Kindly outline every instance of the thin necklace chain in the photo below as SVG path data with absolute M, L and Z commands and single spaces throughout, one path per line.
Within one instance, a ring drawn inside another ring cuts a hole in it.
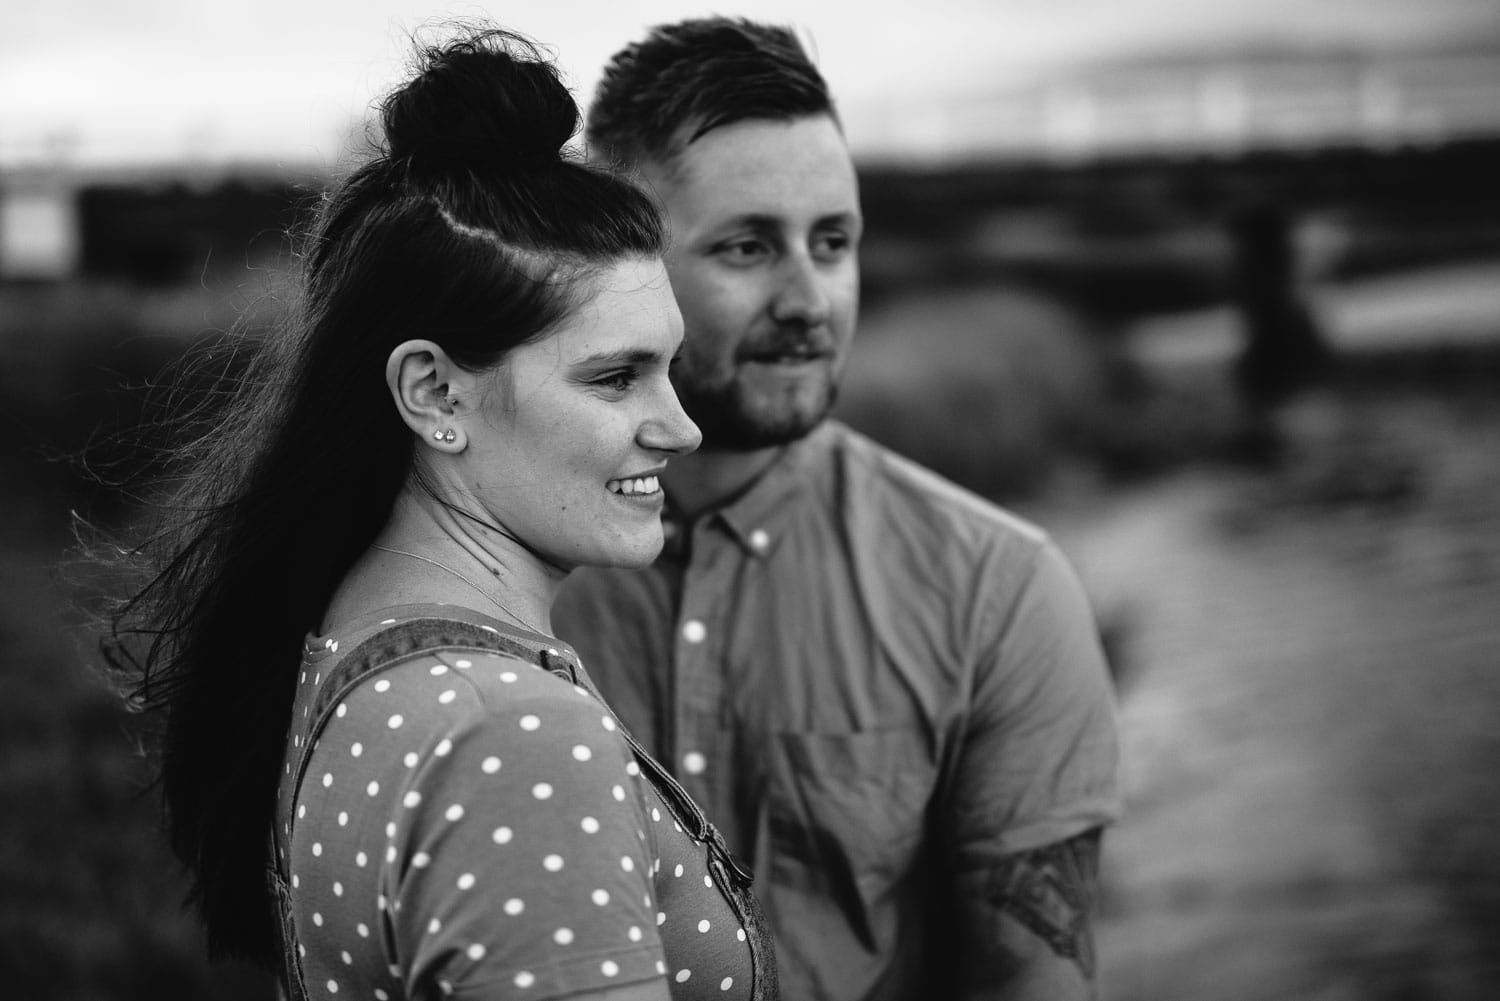
M 372 548 L 397 555 L 405 556 L 431 565 L 452 575 L 465 583 L 503 611 L 519 624 L 534 632 L 540 633 L 544 632 L 534 626 L 464 574 L 433 559 L 416 553 L 392 548 L 377 544 L 372 544 Z

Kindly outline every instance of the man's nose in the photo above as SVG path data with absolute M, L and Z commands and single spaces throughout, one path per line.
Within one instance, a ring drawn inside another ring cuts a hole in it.
M 809 326 L 821 325 L 829 319 L 832 303 L 825 284 L 832 279 L 820 271 L 818 264 L 807 254 L 788 254 L 781 263 L 777 275 L 778 285 L 772 305 L 772 316 L 779 321 L 800 321 Z

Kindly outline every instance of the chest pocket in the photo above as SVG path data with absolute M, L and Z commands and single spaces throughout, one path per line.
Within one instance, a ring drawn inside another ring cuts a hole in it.
M 895 728 L 852 733 L 773 733 L 769 750 L 767 803 L 772 882 L 803 884 L 810 879 L 829 881 L 836 896 L 853 893 L 867 902 L 875 898 L 911 868 L 922 841 L 927 808 L 936 783 L 937 769 L 925 731 L 914 728 Z

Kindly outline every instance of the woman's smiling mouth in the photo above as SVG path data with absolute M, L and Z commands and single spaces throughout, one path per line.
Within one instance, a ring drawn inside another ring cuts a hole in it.
M 648 476 L 617 479 L 608 481 L 606 485 L 611 492 L 627 496 L 650 495 L 659 492 L 660 488 L 658 476 L 653 474 Z

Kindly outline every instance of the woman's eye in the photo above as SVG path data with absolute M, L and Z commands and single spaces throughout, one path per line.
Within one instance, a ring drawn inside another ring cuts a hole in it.
M 637 377 L 636 372 L 627 370 L 608 374 L 594 381 L 593 385 L 617 392 L 625 392 L 633 385 Z

